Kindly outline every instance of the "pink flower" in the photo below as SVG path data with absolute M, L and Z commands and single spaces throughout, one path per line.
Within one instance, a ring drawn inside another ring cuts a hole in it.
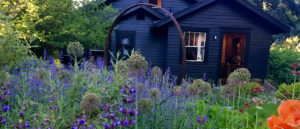
M 259 106 L 262 106 L 263 104 L 262 100 L 259 104 Z
M 299 64 L 296 62 L 292 64 L 291 67 L 292 68 L 294 69 L 299 67 Z
M 257 105 L 257 101 L 253 100 L 255 101 L 251 102 L 255 105 Z
M 251 106 L 251 104 L 250 103 L 246 103 L 245 105 L 244 103 L 244 108 L 250 108 Z
M 254 88 L 253 91 L 255 93 L 259 92 L 259 93 L 263 92 L 263 89 L 259 86 L 258 86 Z

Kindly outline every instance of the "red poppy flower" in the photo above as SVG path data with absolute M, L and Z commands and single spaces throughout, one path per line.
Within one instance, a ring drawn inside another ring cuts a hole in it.
M 294 69 L 299 67 L 299 64 L 296 62 L 292 64 L 291 67 L 292 68 Z
M 296 100 L 289 100 L 285 101 L 277 108 L 279 116 L 278 117 L 274 115 L 273 115 L 267 119 L 267 123 L 269 128 L 274 129 L 300 129 L 300 101 Z

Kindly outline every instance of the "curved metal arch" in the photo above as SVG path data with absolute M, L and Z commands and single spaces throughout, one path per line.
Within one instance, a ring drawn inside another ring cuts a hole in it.
M 161 10 L 168 15 L 168 17 L 172 20 L 175 25 L 175 26 L 178 31 L 180 37 L 181 43 L 182 53 L 182 59 L 181 70 L 180 77 L 178 81 L 179 85 L 181 83 L 184 76 L 185 69 L 186 63 L 186 50 L 185 43 L 182 30 L 179 24 L 176 19 L 170 12 L 165 9 L 153 4 L 145 3 L 139 3 L 135 4 L 122 11 L 114 21 L 108 33 L 105 45 L 104 54 L 104 62 L 106 67 L 108 64 L 108 51 L 110 43 L 111 35 L 113 30 L 115 26 L 120 20 L 121 18 L 126 12 L 135 7 L 142 5 L 159 8 Z

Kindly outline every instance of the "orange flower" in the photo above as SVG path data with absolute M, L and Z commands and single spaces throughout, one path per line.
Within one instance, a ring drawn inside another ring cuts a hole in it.
M 279 116 L 278 117 L 274 115 L 273 115 L 267 119 L 267 123 L 269 128 L 274 129 L 300 129 L 300 101 L 296 100 L 286 100 L 277 108 Z

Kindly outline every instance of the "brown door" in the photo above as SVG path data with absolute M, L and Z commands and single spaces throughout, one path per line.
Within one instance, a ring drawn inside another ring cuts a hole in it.
M 246 43 L 246 39 L 247 35 L 246 34 L 230 33 L 224 33 L 222 53 L 221 66 L 221 79 L 226 82 L 226 78 L 228 77 L 230 73 L 234 71 L 235 69 L 243 67 L 244 57 Z

